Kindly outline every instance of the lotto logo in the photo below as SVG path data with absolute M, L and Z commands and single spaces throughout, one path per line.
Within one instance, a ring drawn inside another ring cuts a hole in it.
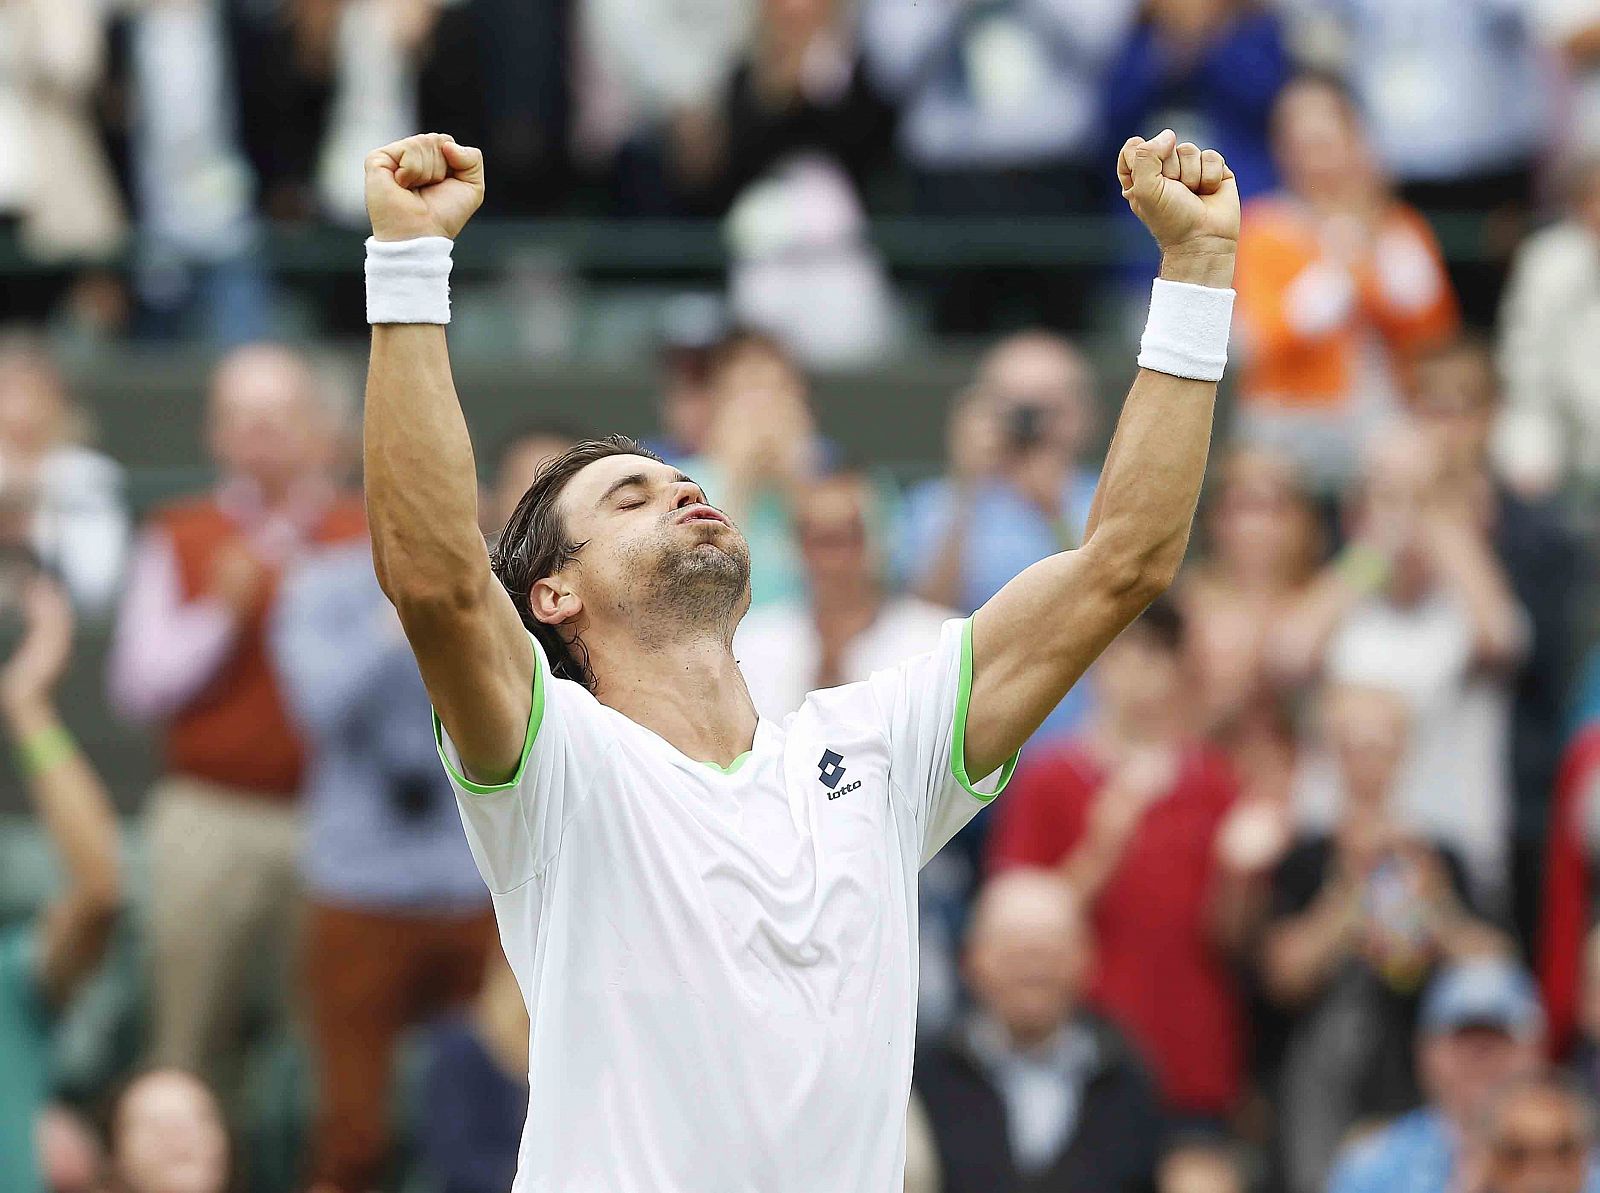
M 828 748 L 823 753 L 818 763 L 819 779 L 828 789 L 832 790 L 837 787 L 845 772 L 842 756 Z

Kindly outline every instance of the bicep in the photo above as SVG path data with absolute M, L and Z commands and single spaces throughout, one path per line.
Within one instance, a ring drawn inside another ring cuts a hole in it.
M 485 570 L 481 584 L 469 587 L 453 600 L 399 608 L 401 621 L 435 711 L 460 756 L 468 778 L 485 783 L 499 783 L 515 773 L 521 760 L 531 714 L 535 662 L 533 645 L 509 597 L 493 575 Z
M 1143 598 L 1105 576 L 1092 540 L 1082 548 L 1050 557 L 1024 570 L 973 615 L 972 699 L 966 726 L 965 748 L 976 774 L 1014 754 L 1084 674 L 1095 659 L 1143 607 Z

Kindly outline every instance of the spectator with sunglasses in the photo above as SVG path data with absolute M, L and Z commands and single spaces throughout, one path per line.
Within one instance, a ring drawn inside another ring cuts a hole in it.
M 1595 1156 L 1595 1107 L 1578 1086 L 1558 1071 L 1545 1071 L 1511 1083 L 1497 1094 L 1468 1143 L 1469 1168 L 1462 1184 L 1463 1193 L 1593 1193 L 1600 1188 L 1600 1169 Z

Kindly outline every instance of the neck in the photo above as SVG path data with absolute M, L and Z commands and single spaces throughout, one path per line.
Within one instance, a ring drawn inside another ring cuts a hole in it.
M 601 702 L 653 732 L 691 759 L 727 766 L 751 748 L 758 718 L 726 635 L 709 631 L 667 641 L 642 642 L 636 634 L 585 634 L 591 668 L 597 679 L 596 696 Z

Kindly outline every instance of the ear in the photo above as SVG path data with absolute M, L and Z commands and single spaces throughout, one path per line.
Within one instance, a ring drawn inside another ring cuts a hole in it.
M 529 602 L 532 615 L 537 621 L 549 625 L 558 625 L 577 619 L 583 613 L 583 603 L 580 597 L 558 577 L 553 576 L 537 580 L 530 591 Z

